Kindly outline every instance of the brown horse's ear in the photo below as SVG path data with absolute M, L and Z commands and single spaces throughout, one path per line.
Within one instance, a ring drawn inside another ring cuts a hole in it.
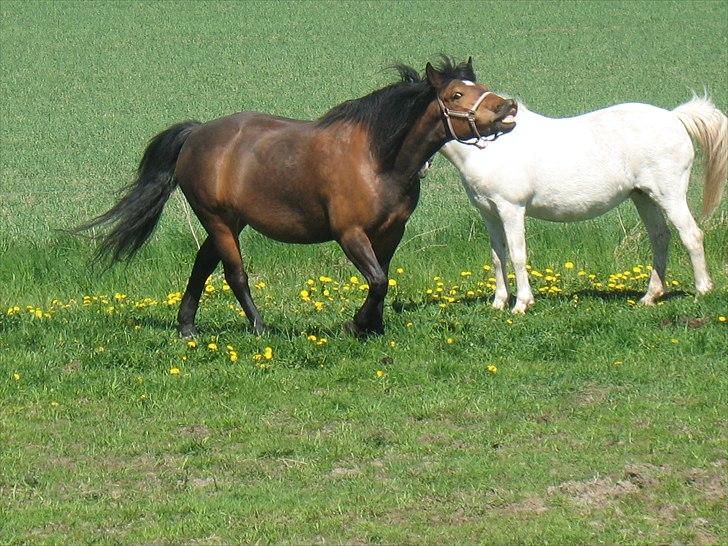
M 443 82 L 443 75 L 439 72 L 428 62 L 425 69 L 426 76 L 429 83 L 436 89 L 441 89 Z

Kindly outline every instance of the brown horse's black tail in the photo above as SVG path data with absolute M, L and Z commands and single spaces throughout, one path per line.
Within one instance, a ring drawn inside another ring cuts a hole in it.
M 96 257 L 110 264 L 131 258 L 147 240 L 155 229 L 165 204 L 178 183 L 174 174 L 179 153 L 190 132 L 200 123 L 191 121 L 174 125 L 154 137 L 148 145 L 140 162 L 135 180 L 128 186 L 121 190 L 122 198 L 108 211 L 76 229 L 76 233 L 94 228 L 111 226 L 106 234 L 99 236 L 99 242 L 96 252 Z

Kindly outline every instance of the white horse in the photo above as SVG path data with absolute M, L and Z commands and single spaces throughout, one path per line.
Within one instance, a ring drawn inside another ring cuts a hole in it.
M 725 185 L 728 160 L 728 118 L 706 97 L 696 97 L 671 111 L 645 104 L 621 104 L 572 118 L 554 119 L 537 114 L 519 104 L 515 129 L 480 148 L 452 141 L 439 150 L 461 173 L 462 181 L 471 201 L 479 210 L 489 232 L 496 283 L 493 308 L 504 309 L 508 300 L 506 264 L 509 251 L 516 278 L 517 297 L 513 313 L 524 313 L 534 301 L 526 269 L 525 216 L 561 222 L 589 219 L 605 213 L 628 198 L 632 199 L 647 229 L 653 253 L 653 266 L 647 290 L 640 302 L 649 305 L 664 294 L 668 244 L 670 236 L 665 217 L 675 226 L 692 262 L 697 293 L 704 294 L 713 288 L 705 263 L 702 233 L 688 209 L 686 195 L 694 153 L 691 137 L 699 142 L 705 154 L 704 215 L 710 214 L 719 203 Z

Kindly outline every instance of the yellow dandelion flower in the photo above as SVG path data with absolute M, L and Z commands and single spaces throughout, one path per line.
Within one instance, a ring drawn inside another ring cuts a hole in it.
M 377 370 L 375 373 L 376 377 L 378 378 L 382 378 L 386 376 L 386 372 L 382 370 Z
M 328 343 L 328 342 L 327 338 L 320 338 L 316 343 L 317 346 L 322 346 Z
M 507 324 L 511 325 L 513 324 L 513 320 L 511 319 L 507 319 L 506 322 Z
M 586 271 L 582 270 L 579 270 L 577 274 L 578 276 L 582 277 L 587 275 Z
M 400 267 L 399 266 L 396 270 L 396 273 L 399 274 L 403 274 L 405 272 L 404 268 Z
M 180 369 L 177 367 L 173 367 L 169 369 L 169 374 L 172 375 L 179 375 L 180 373 Z
M 572 261 L 568 261 L 564 263 L 564 268 L 569 270 L 574 268 L 575 266 L 573 262 Z
M 483 271 L 485 271 L 487 272 L 491 270 L 491 266 L 486 264 L 482 266 Z
M 391 277 L 388 281 L 388 285 L 391 287 L 393 287 L 397 285 L 397 281 L 395 279 L 391 279 Z
M 316 301 L 315 300 L 314 305 L 316 311 L 320 311 L 325 307 L 325 303 L 320 301 Z
M 351 276 L 349 282 L 354 285 L 358 284 L 360 282 L 357 276 Z
M 264 281 L 260 281 L 253 286 L 258 289 L 262 289 L 266 287 L 267 285 Z
M 718 316 L 718 321 L 721 322 L 726 322 L 728 319 L 725 318 L 727 317 L 720 315 L 722 316 Z
M 332 282 L 332 278 L 323 275 L 319 277 L 319 281 L 322 283 L 328 283 Z
M 218 350 L 218 345 L 214 342 L 209 342 L 207 346 L 210 351 L 214 351 L 213 352 Z
M 312 342 L 316 342 L 317 340 L 317 336 L 313 335 L 308 335 L 306 339 Z
M 237 352 L 233 351 L 232 351 L 230 352 L 229 353 L 229 358 L 231 362 L 235 362 L 238 360 L 238 356 Z
M 391 339 L 388 343 L 389 346 L 393 348 L 396 347 L 396 341 L 392 340 Z
M 263 353 L 263 357 L 267 360 L 271 360 L 273 357 L 273 349 L 270 347 L 265 347 Z
M 449 337 L 446 339 L 446 343 L 449 345 L 451 345 L 455 343 L 455 339 L 451 338 L 453 337 Z
M 623 364 L 623 360 L 615 360 L 613 363 L 614 366 L 619 366 Z
M 196 348 L 198 345 L 197 341 L 193 340 L 188 340 L 186 344 L 188 348 Z
M 405 325 L 406 328 L 411 328 L 415 325 L 411 322 L 407 322 Z
M 12 376 L 15 381 L 20 381 L 20 380 L 22 377 L 20 373 L 16 372 L 12 374 L 14 375 Z
M 53 407 L 57 407 L 59 406 L 59 402 L 58 402 L 54 400 L 55 401 L 51 401 L 50 405 Z
M 673 344 L 678 344 L 679 342 L 679 340 L 675 338 L 671 338 L 670 341 Z
M 215 291 L 215 287 L 211 284 L 206 284 L 205 289 L 205 293 L 207 293 L 209 294 L 214 292 Z
M 487 371 L 492 374 L 496 374 L 498 371 L 498 367 L 492 364 L 491 364 L 486 367 L 486 369 Z
M 316 283 L 315 282 L 314 280 L 309 278 L 306 282 L 306 283 L 308 286 L 312 286 Z
M 460 276 L 464 278 L 469 277 L 473 274 L 472 273 L 471 271 L 461 271 L 460 274 Z

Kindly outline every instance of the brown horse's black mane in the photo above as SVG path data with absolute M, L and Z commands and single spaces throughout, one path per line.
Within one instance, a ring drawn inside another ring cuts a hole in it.
M 415 69 L 403 64 L 393 66 L 400 75 L 400 81 L 373 92 L 361 98 L 349 100 L 331 109 L 314 123 L 320 127 L 327 127 L 338 122 L 364 125 L 368 130 L 373 152 L 382 166 L 386 168 L 391 166 L 408 132 L 435 96 L 435 90 L 425 78 L 421 77 Z M 470 65 L 463 63 L 455 65 L 444 55 L 436 69 L 443 75 L 445 80 L 460 79 L 475 81 L 476 77 Z

